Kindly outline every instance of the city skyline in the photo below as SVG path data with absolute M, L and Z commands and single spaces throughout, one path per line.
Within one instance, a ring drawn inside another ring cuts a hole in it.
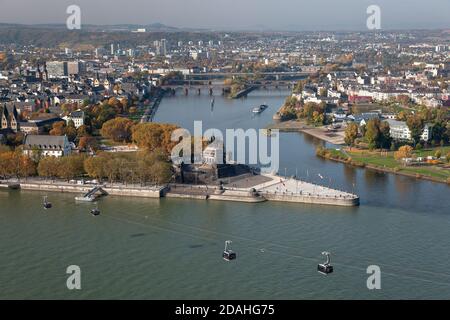
M 113 5 L 109 1 L 101 0 L 94 2 L 83 0 L 64 0 L 56 2 L 49 0 L 40 0 L 38 4 L 29 0 L 0 0 L 1 9 L 0 16 L 0 23 L 37 24 L 64 24 L 67 18 L 66 8 L 73 4 L 80 6 L 83 24 L 104 25 L 126 24 L 147 25 L 158 23 L 179 28 L 223 30 L 271 30 L 275 31 L 354 30 L 367 30 L 366 23 L 368 15 L 365 10 L 371 5 L 379 5 L 381 10 L 381 28 L 385 30 L 400 29 L 427 29 L 450 28 L 450 19 L 447 14 L 450 10 L 450 2 L 444 3 L 438 0 L 430 0 L 425 3 L 417 0 L 399 0 L 394 2 L 385 0 L 347 0 L 337 3 L 331 0 L 308 1 L 282 0 L 276 2 L 269 0 L 247 0 L 243 3 L 232 0 L 226 3 L 216 0 L 205 1 L 201 0 L 186 1 L 174 0 L 149 0 L 129 0 L 126 7 Z

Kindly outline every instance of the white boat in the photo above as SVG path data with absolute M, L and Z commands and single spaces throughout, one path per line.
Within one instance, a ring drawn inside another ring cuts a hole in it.
M 258 114 L 262 112 L 269 107 L 266 105 L 261 105 L 257 107 L 254 107 L 252 111 L 253 113 L 257 113 Z
M 77 197 L 75 197 L 76 202 L 77 201 L 88 202 L 92 202 L 97 198 L 94 196 L 89 196 L 87 197 L 81 196 Z

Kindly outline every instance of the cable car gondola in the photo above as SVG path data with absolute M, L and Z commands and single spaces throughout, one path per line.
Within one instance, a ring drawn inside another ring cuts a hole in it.
M 100 209 L 99 211 L 98 206 L 95 207 L 97 208 L 91 209 L 91 213 L 93 216 L 97 216 L 100 215 Z
M 225 242 L 225 248 L 223 254 L 223 259 L 227 261 L 235 260 L 237 257 L 235 252 L 230 249 L 229 250 L 229 245 L 233 242 L 229 240 L 228 240 L 226 241 Z
M 322 264 L 318 264 L 318 272 L 325 275 L 329 274 L 333 272 L 333 267 L 330 263 L 330 253 L 328 252 L 322 252 L 322 255 L 325 255 L 327 258 L 326 262 Z
M 44 209 L 48 209 L 52 208 L 52 204 L 51 203 L 47 201 L 47 196 L 44 196 L 43 205 Z

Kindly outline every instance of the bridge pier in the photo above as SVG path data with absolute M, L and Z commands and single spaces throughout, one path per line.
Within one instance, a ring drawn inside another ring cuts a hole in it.
M 209 88 L 209 95 L 212 96 L 213 94 L 213 89 L 211 88 Z
M 198 88 L 198 95 L 201 95 L 201 90 L 202 89 Z
M 186 87 L 184 90 L 186 97 L 188 95 L 189 91 L 188 87 L 187 89 Z

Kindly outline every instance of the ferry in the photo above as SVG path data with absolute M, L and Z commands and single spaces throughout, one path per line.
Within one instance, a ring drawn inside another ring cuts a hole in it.
M 268 106 L 263 104 L 263 105 L 258 106 L 260 107 L 254 107 L 252 111 L 253 113 L 258 114 L 262 112 L 266 109 L 268 108 Z

